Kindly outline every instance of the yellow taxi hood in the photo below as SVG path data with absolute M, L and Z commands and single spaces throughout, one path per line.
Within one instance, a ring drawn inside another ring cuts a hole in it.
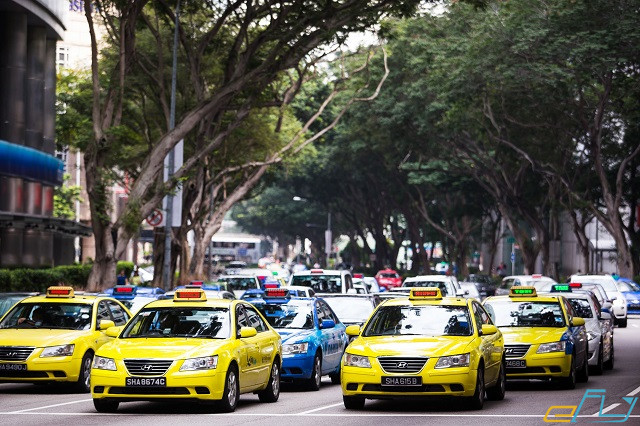
M 76 339 L 87 336 L 92 331 L 84 330 L 52 329 L 47 328 L 33 329 L 19 329 L 13 328 L 11 329 L 0 329 L 0 346 L 23 346 L 40 347 L 53 346 L 73 343 Z
M 360 337 L 353 341 L 348 347 L 347 352 L 360 354 L 370 356 L 394 356 L 398 355 L 409 356 L 440 356 L 457 354 L 466 352 L 467 346 L 474 340 L 474 336 L 469 336 L 433 337 L 409 335 L 407 336 L 388 336 Z
M 182 359 L 203 356 L 214 355 L 219 348 L 228 343 L 228 339 L 209 339 L 187 338 L 129 338 L 127 339 L 118 339 L 106 344 L 98 350 L 97 354 L 101 356 L 117 359 L 142 358 L 167 359 Z
M 566 327 L 500 327 L 500 331 L 502 332 L 504 338 L 505 344 L 539 344 L 560 341 L 566 330 Z

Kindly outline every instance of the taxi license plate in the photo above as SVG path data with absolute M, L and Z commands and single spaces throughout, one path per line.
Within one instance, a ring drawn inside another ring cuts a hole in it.
M 9 363 L 0 363 L 0 371 L 26 371 L 27 369 L 27 364 Z
M 125 384 L 128 387 L 166 387 L 166 378 L 163 377 L 159 378 L 145 378 L 127 377 Z
M 506 360 L 506 367 L 509 368 L 526 368 L 526 360 Z
M 381 386 L 422 386 L 422 377 L 418 376 L 410 376 L 406 377 L 400 376 L 394 376 L 390 377 L 386 376 L 381 378 Z

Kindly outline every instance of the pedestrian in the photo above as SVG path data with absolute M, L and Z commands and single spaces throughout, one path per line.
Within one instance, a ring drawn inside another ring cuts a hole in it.
M 504 278 L 506 275 L 506 265 L 502 261 L 498 266 L 497 268 L 498 274 L 501 278 Z
M 132 276 L 130 281 L 132 285 L 137 285 L 135 286 L 141 285 L 142 282 L 138 272 L 137 269 L 135 272 L 134 270 L 133 276 Z
M 117 280 L 116 285 L 126 285 L 129 283 L 127 278 L 125 274 L 125 270 L 123 269 L 121 269 L 118 276 L 117 275 Z

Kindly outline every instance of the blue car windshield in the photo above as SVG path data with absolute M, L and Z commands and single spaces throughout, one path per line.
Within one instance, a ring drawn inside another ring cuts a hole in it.
M 277 303 L 266 303 L 263 305 L 254 305 L 274 328 L 291 329 L 310 329 L 314 327 L 313 314 L 313 309 L 312 304 L 307 301 L 302 301 L 290 300 L 289 302 L 281 304 Z

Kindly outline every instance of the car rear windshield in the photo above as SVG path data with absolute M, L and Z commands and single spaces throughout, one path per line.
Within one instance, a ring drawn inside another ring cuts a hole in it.
M 165 338 L 178 337 L 201 338 L 228 338 L 230 334 L 231 324 L 228 308 L 179 308 L 169 307 L 167 308 L 149 308 L 141 310 L 127 325 L 121 338 Z
M 407 335 L 436 336 L 469 336 L 473 332 L 468 309 L 464 306 L 430 305 L 423 306 L 384 306 L 377 310 L 367 325 L 362 336 Z
M 235 277 L 232 278 L 226 277 L 222 278 L 218 278 L 218 282 L 224 282 L 228 285 L 226 287 L 228 291 L 245 291 L 251 289 L 259 289 L 260 287 L 258 284 L 256 279 L 252 277 L 237 278 Z
M 295 329 L 310 329 L 314 327 L 313 318 L 313 311 L 312 304 L 308 302 L 300 302 L 292 300 L 285 304 L 268 303 L 261 305 L 256 305 L 257 308 L 274 328 Z
M 342 283 L 341 276 L 337 275 L 331 275 L 315 274 L 313 275 L 293 276 L 291 285 L 298 285 L 312 288 L 317 293 L 342 293 Z
M 325 297 L 324 300 L 329 304 L 342 323 L 364 323 L 369 317 L 375 308 L 373 302 L 369 298 L 361 297 Z
M 514 301 L 510 300 L 508 301 L 493 301 L 485 305 L 487 311 L 490 315 L 495 325 L 499 327 L 528 327 L 532 326 L 545 327 L 560 327 L 565 326 L 564 315 L 558 302 L 544 302 Z
M 81 330 L 87 330 L 91 328 L 92 309 L 92 305 L 88 304 L 72 303 L 20 303 L 13 308 L 4 318 L 0 324 L 0 328 L 33 328 L 56 329 Z
M 381 272 L 380 277 L 385 278 L 399 278 L 399 275 L 396 273 L 382 273 Z
M 444 282 L 440 281 L 413 281 L 409 282 L 405 282 L 402 287 L 430 287 L 439 288 L 443 297 L 449 295 L 448 291 L 447 286 Z

